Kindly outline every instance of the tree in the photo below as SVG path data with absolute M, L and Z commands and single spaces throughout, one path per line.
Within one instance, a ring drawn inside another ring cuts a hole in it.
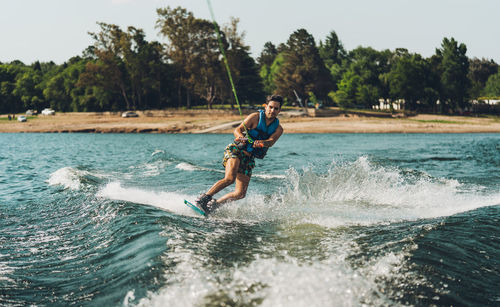
M 168 66 L 163 60 L 163 52 L 161 44 L 157 42 L 149 42 L 145 40 L 145 35 L 142 29 L 138 29 L 134 27 L 128 27 L 126 32 L 116 25 L 98 23 L 101 28 L 100 33 L 88 33 L 94 38 L 94 45 L 87 49 L 87 53 L 92 56 L 93 60 L 87 62 L 85 70 L 79 78 L 78 86 L 83 88 L 99 86 L 100 90 L 84 90 L 88 94 L 107 92 L 108 94 L 100 96 L 107 98 L 95 105 L 94 99 L 87 99 L 94 107 L 118 110 L 123 109 L 142 109 L 162 105 L 161 81 L 166 79 L 162 76 Z
M 273 93 L 276 89 L 274 82 L 274 78 L 276 74 L 276 70 L 273 71 L 272 67 L 276 60 L 279 54 L 277 49 L 275 45 L 270 42 L 266 42 L 260 56 L 256 59 L 259 66 L 259 75 L 262 81 L 264 91 L 268 93 Z M 280 55 L 280 60 L 278 60 L 281 64 L 283 59 L 282 55 Z
M 476 98 L 480 96 L 482 91 L 485 86 L 487 81 L 490 76 L 496 74 L 498 70 L 498 65 L 492 60 L 474 58 L 469 61 L 469 70 L 468 77 L 470 81 L 471 85 L 469 96 L 472 98 Z
M 490 76 L 487 81 L 483 92 L 484 96 L 493 97 L 500 97 L 500 72 Z
M 255 61 L 250 55 L 248 46 L 244 45 L 244 33 L 238 33 L 237 26 L 239 20 L 232 17 L 229 25 L 225 26 L 223 30 L 228 43 L 228 48 L 226 53 L 234 82 L 238 93 L 238 97 L 241 102 L 252 104 L 256 101 L 262 101 L 264 98 L 263 85 L 259 73 L 258 67 Z M 227 87 L 226 95 L 230 95 L 230 101 L 233 102 L 233 96 L 230 89 Z M 229 85 L 229 80 L 225 83 Z
M 122 31 L 119 26 L 105 23 L 97 23 L 101 28 L 100 33 L 89 33 L 94 40 L 92 51 L 97 60 L 88 62 L 84 71 L 80 76 L 78 86 L 83 87 L 93 86 L 102 88 L 103 91 L 109 92 L 109 96 L 114 97 L 121 96 L 123 100 L 121 101 L 117 99 L 113 101 L 111 105 L 103 105 L 104 108 L 109 108 L 115 110 L 135 108 L 135 101 L 131 101 L 130 84 L 130 79 L 122 58 L 126 52 L 124 45 L 129 43 L 125 32 Z M 105 101 L 100 102 L 105 104 Z
M 335 31 L 331 31 L 326 38 L 324 43 L 320 41 L 319 49 L 319 53 L 321 57 L 328 69 L 330 69 L 334 64 L 341 65 L 343 60 L 345 60 L 347 56 L 347 53 L 337 35 Z
M 265 66 L 270 67 L 273 63 L 275 59 L 278 54 L 278 51 L 275 45 L 270 42 L 266 42 L 262 51 L 259 57 L 257 58 L 257 62 L 261 68 Z
M 425 60 L 419 55 L 406 53 L 398 56 L 389 73 L 388 74 L 388 78 L 390 98 L 395 99 L 405 99 L 405 107 L 411 110 L 415 110 L 418 108 L 417 101 L 421 101 L 424 95 L 427 82 L 426 79 L 427 72 Z
M 220 59 L 220 54 L 217 36 L 212 23 L 206 20 L 196 19 L 193 25 L 193 31 L 195 34 L 195 39 L 192 40 L 193 52 L 193 56 L 185 69 L 189 76 L 187 84 L 188 88 L 192 89 L 195 94 L 206 100 L 208 108 L 211 109 L 213 103 L 222 95 L 225 84 L 223 80 L 224 72 Z
M 357 103 L 358 95 L 362 82 L 361 77 L 352 70 L 350 70 L 344 73 L 342 78 L 337 85 L 338 90 L 334 92 L 333 91 L 329 93 L 330 98 L 337 103 L 340 107 L 345 108 L 354 107 Z
M 259 74 L 263 84 L 264 90 L 267 93 L 272 93 L 276 91 L 276 87 L 275 80 L 280 71 L 284 61 L 283 53 L 279 53 L 275 58 L 271 65 L 265 65 L 261 67 Z
M 81 96 L 84 96 L 84 90 L 76 86 L 78 82 L 80 74 L 84 72 L 86 64 L 88 60 L 77 57 L 73 57 L 68 62 L 63 64 L 64 69 L 57 74 L 51 77 L 47 82 L 43 92 L 45 99 L 50 103 L 50 107 L 54 109 L 66 112 L 69 111 L 88 111 L 87 106 L 80 105 Z
M 157 10 L 159 17 L 157 24 L 161 34 L 169 40 L 166 50 L 167 55 L 172 61 L 178 75 L 178 95 L 180 100 L 182 87 L 186 90 L 186 106 L 190 108 L 190 95 L 193 94 L 205 100 L 209 109 L 216 100 L 232 99 L 231 89 L 222 59 L 217 32 L 212 22 L 202 19 L 195 18 L 192 13 L 180 7 L 173 9 L 169 7 Z M 232 18 L 230 24 L 220 31 L 220 41 L 226 53 L 234 83 L 239 88 L 240 98 L 244 101 L 250 101 L 258 99 L 262 94 L 262 86 L 259 79 L 257 67 L 254 60 L 250 56 L 248 47 L 243 44 L 244 34 L 240 34 L 237 29 L 238 19 Z
M 23 104 L 23 109 L 41 109 L 44 105 L 44 101 L 42 91 L 39 86 L 42 78 L 40 72 L 30 69 L 22 74 L 16 78 L 15 86 L 12 92 L 15 96 L 19 97 Z
M 390 60 L 392 53 L 387 50 L 379 52 L 371 48 L 359 47 L 349 52 L 348 60 L 344 62 L 348 66 L 342 76 L 342 79 L 337 83 L 338 91 L 328 94 L 336 103 L 344 107 L 362 107 L 369 108 L 378 103 L 378 99 L 388 95 L 386 85 L 380 76 L 388 72 L 390 68 Z
M 465 108 L 467 101 L 467 94 L 470 84 L 469 80 L 467 76 L 469 71 L 469 61 L 466 55 L 467 48 L 462 42 L 460 46 L 454 38 L 444 38 L 442 42 L 441 49 L 436 49 L 436 54 L 442 59 L 440 64 L 441 68 L 441 74 L 440 78 L 441 84 L 441 94 L 442 100 L 448 108 L 454 111 Z
M 172 60 L 178 74 L 178 84 L 187 90 L 186 101 L 186 106 L 190 108 L 190 92 L 195 93 L 206 100 L 209 108 L 221 93 L 223 85 L 222 83 L 223 69 L 220 60 L 220 54 L 217 36 L 213 25 L 210 21 L 195 18 L 192 13 L 180 7 L 173 9 L 169 7 L 157 10 L 159 17 L 157 24 L 161 34 L 168 39 L 170 43 L 166 50 L 168 58 Z M 227 48 L 227 43 L 223 37 L 224 48 Z M 181 88 L 178 88 L 180 101 Z
M 25 70 L 24 64 L 20 65 L 11 64 L 0 64 L 0 113 L 14 113 L 22 110 L 23 108 L 21 100 L 12 93 L 15 87 L 16 79 L 18 74 Z
M 133 27 L 128 27 L 126 36 L 127 38 L 122 44 L 124 52 L 123 60 L 130 79 L 131 90 L 133 103 L 140 109 L 147 109 L 153 106 L 161 106 L 161 84 L 162 78 L 161 74 L 165 71 L 166 65 L 163 61 L 162 53 L 163 49 L 160 43 L 156 42 L 149 42 L 145 40 L 145 34 L 142 29 L 137 29 Z
M 283 52 L 283 63 L 279 73 L 274 80 L 278 92 L 289 99 L 294 100 L 295 98 L 294 89 L 300 97 L 305 98 L 309 97 L 310 92 L 314 93 L 319 99 L 323 99 L 327 97 L 327 93 L 331 87 L 331 82 L 329 74 L 320 56 L 314 40 L 313 36 L 304 29 L 300 29 L 291 34 L 287 42 L 286 48 Z

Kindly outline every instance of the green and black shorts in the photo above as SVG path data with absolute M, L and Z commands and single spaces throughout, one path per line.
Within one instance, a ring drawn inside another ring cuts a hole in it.
M 242 149 L 238 148 L 236 144 L 232 143 L 225 148 L 224 155 L 222 163 L 224 167 L 226 167 L 227 161 L 231 158 L 238 158 L 240 161 L 239 167 L 237 172 L 245 175 L 251 178 L 252 170 L 255 166 L 255 158 L 251 155 L 249 156 L 244 153 Z

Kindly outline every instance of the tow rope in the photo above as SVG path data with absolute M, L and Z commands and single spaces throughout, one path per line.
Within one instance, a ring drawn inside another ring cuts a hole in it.
M 220 33 L 219 28 L 216 21 L 212 6 L 210 0 L 207 0 L 207 4 L 211 15 L 212 20 L 217 36 L 220 51 L 223 57 L 223 61 L 225 66 L 232 90 L 240 115 L 244 129 L 245 129 L 246 137 L 249 143 L 253 143 L 254 142 L 250 135 L 246 126 L 244 122 L 244 119 L 239 101 L 236 90 L 230 70 L 227 58 L 225 52 Z

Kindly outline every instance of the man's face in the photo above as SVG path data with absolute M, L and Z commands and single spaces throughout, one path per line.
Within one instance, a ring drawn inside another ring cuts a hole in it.
M 280 113 L 281 109 L 280 103 L 273 101 L 271 101 L 267 103 L 265 110 L 265 114 L 268 119 L 272 119 L 276 118 L 279 113 Z

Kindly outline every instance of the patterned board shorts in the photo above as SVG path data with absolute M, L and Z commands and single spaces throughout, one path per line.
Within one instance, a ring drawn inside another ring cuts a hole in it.
M 252 170 L 255 166 L 255 160 L 253 156 L 248 156 L 244 154 L 242 150 L 238 148 L 236 144 L 232 143 L 225 148 L 222 164 L 225 168 L 227 161 L 231 158 L 236 158 L 240 159 L 239 167 L 237 172 L 245 175 L 251 178 Z

